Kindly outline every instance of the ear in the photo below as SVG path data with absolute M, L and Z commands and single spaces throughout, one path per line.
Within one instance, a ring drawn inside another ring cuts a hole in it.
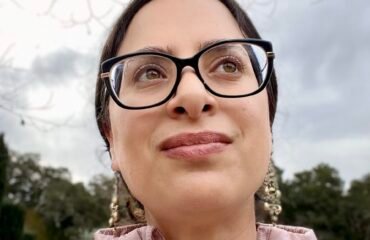
M 111 159 L 111 169 L 114 171 L 118 171 L 120 170 L 119 167 L 118 161 L 116 157 L 115 156 L 114 149 L 112 146 L 109 150 Z
M 119 171 L 119 166 L 116 156 L 115 158 L 114 147 L 114 143 L 112 133 L 110 126 L 110 124 L 105 124 L 103 128 L 104 135 L 106 139 L 109 149 L 109 155 L 111 159 L 111 169 L 114 171 Z
M 115 150 L 113 143 L 113 141 L 109 140 L 108 140 L 110 143 L 109 153 L 111 160 L 111 169 L 114 171 L 119 171 L 119 167 L 118 160 L 117 158 L 114 150 Z

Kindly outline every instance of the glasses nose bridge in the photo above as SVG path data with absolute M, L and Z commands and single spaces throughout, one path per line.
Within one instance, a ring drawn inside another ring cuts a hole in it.
M 183 59 L 178 59 L 178 77 L 179 77 L 178 81 L 180 82 L 181 80 L 183 71 L 185 67 L 191 67 L 194 71 L 195 74 L 200 81 L 201 82 L 204 84 L 205 84 L 203 79 L 201 75 L 200 76 L 199 63 L 200 54 L 198 53 L 192 57 Z
M 185 67 L 189 66 L 193 68 L 196 74 L 198 75 L 198 59 L 200 59 L 196 56 L 193 57 L 184 59 L 179 59 L 178 69 L 180 76 Z
M 189 67 L 191 67 L 194 71 L 194 73 L 198 79 L 207 90 L 207 87 L 203 79 L 200 74 L 198 67 L 199 56 L 198 54 L 194 56 L 189 58 L 181 59 L 176 59 L 176 63 L 178 72 L 177 77 L 178 78 L 174 87 L 174 91 L 173 89 L 174 94 L 176 94 L 178 86 L 179 86 L 182 79 L 182 75 L 184 68 Z

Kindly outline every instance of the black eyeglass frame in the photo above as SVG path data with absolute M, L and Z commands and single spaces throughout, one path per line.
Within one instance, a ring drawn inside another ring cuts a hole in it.
M 169 100 L 176 92 L 181 79 L 182 71 L 184 67 L 189 66 L 193 68 L 198 78 L 209 92 L 216 96 L 226 98 L 239 98 L 254 95 L 262 91 L 266 86 L 270 80 L 273 70 L 273 61 L 275 57 L 271 42 L 265 40 L 248 38 L 249 39 L 232 39 L 220 41 L 204 48 L 192 57 L 184 59 L 178 58 L 168 54 L 158 52 L 146 51 L 133 53 L 115 57 L 103 61 L 101 65 L 101 72 L 100 77 L 104 82 L 109 94 L 116 103 L 119 106 L 126 109 L 137 110 L 155 107 L 163 104 Z M 199 59 L 206 51 L 219 45 L 225 44 L 226 43 L 245 43 L 257 45 L 265 51 L 268 63 L 266 77 L 258 89 L 251 93 L 240 95 L 225 95 L 217 93 L 210 88 L 203 79 L 199 70 Z M 122 103 L 114 90 L 110 80 L 110 70 L 115 64 L 129 57 L 139 56 L 142 55 L 152 55 L 164 57 L 169 59 L 176 65 L 177 71 L 176 81 L 168 96 L 159 102 L 148 106 L 136 107 L 128 106 Z

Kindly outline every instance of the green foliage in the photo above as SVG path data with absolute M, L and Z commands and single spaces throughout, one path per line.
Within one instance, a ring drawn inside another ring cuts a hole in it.
M 1 239 L 8 240 L 21 240 L 23 236 L 24 211 L 21 207 L 11 204 L 6 203 L 2 205 L 2 211 L 0 217 L 0 233 Z
M 113 190 L 114 178 L 103 175 L 97 175 L 90 181 L 88 185 L 88 189 L 91 194 L 94 201 L 97 206 L 96 210 L 98 211 L 96 215 L 90 217 L 95 224 L 95 226 L 107 226 L 108 220 L 110 216 L 110 212 L 109 207 Z
M 49 183 L 55 179 L 63 179 L 70 182 L 70 174 L 68 170 L 64 168 L 59 168 L 41 167 L 39 163 L 40 157 L 38 154 L 31 154 L 27 153 L 22 155 L 14 154 L 14 160 L 9 163 L 7 174 L 8 189 L 7 190 L 7 198 L 14 203 L 21 204 L 26 207 L 34 208 L 38 205 L 40 197 L 43 191 L 49 184 Z
M 114 178 L 103 175 L 97 175 L 89 182 L 88 187 L 96 203 L 100 206 L 105 206 L 102 208 L 98 208 L 101 212 L 98 217 L 97 222 L 100 222 L 100 226 L 106 226 L 110 215 L 109 205 L 110 205 L 112 194 L 113 192 Z M 120 186 L 120 195 L 122 206 L 120 209 L 120 216 L 122 219 L 122 223 L 131 223 L 131 220 L 127 212 L 125 207 L 123 205 L 124 199 L 128 198 L 128 194 L 126 190 L 123 186 Z M 104 221 L 102 222 L 102 218 Z
M 96 229 L 100 227 L 107 227 L 109 216 L 109 206 L 114 183 L 113 178 L 101 175 L 95 177 L 88 185 L 88 187 L 81 183 L 73 183 L 68 169 L 62 168 L 43 167 L 39 164 L 40 158 L 38 154 L 19 154 L 13 153 L 12 160 L 8 162 L 6 178 L 0 181 L 0 183 L 7 183 L 7 190 L 4 196 L 7 202 L 20 205 L 26 210 L 26 219 L 25 232 L 31 234 L 38 239 L 80 239 L 81 236 L 91 233 Z M 124 208 L 122 208 L 121 216 L 127 216 Z M 30 235 L 25 237 L 31 238 L 33 236 Z
M 35 214 L 40 216 L 47 230 L 47 235 L 55 239 L 78 239 L 78 236 L 87 231 L 93 231 L 94 228 L 105 226 L 109 215 L 109 203 L 110 193 L 107 195 L 107 186 L 99 186 L 100 182 L 91 182 L 91 192 L 81 183 L 73 183 L 68 170 L 64 168 L 41 167 L 39 163 L 39 156 L 35 154 L 14 155 L 15 161 L 11 161 L 8 167 L 8 176 L 7 181 L 9 185 L 7 193 L 7 200 L 13 203 L 21 204 L 23 207 L 34 210 Z M 34 228 L 27 226 L 29 232 L 34 232 L 37 236 L 46 235 L 40 233 L 41 228 Z M 104 185 L 108 184 L 108 178 L 106 178 Z M 27 224 L 33 225 L 32 222 Z
M 283 193 L 282 200 L 283 212 L 281 218 L 282 223 L 293 225 L 306 226 L 314 229 L 320 240 L 343 240 L 347 239 L 356 240 L 370 240 L 370 174 L 363 179 L 353 181 L 347 195 L 343 189 L 343 183 L 335 169 L 326 164 L 321 164 L 309 171 L 304 171 L 296 174 L 292 180 L 284 182 L 280 181 L 280 187 Z
M 339 239 L 342 235 L 341 230 L 344 226 L 343 218 L 341 215 L 341 205 L 343 202 L 343 184 L 336 170 L 325 164 L 320 164 L 311 171 L 306 171 L 295 174 L 294 179 L 286 183 L 286 187 L 282 201 L 285 217 L 287 222 L 292 222 L 297 225 L 312 227 L 321 238 L 322 239 Z
M 36 240 L 36 237 L 34 235 L 28 234 L 24 234 L 22 238 L 22 240 Z
M 78 183 L 74 184 L 69 181 L 62 179 L 53 179 L 47 186 L 40 197 L 40 201 L 37 207 L 39 213 L 51 226 L 53 234 L 59 233 L 63 239 L 70 239 L 79 235 L 86 229 L 91 230 L 100 225 L 106 219 L 102 218 L 107 214 L 102 214 L 102 208 L 107 206 L 100 206 L 86 189 L 82 183 Z
M 9 160 L 10 162 L 10 157 L 8 151 L 8 149 L 4 140 L 4 135 L 2 134 L 0 134 L 0 214 L 1 212 L 1 206 L 3 198 L 5 192 L 6 182 L 6 171 Z
M 52 236 L 49 236 L 48 230 L 44 220 L 35 210 L 36 209 L 29 208 L 27 209 L 26 210 L 26 214 L 25 218 L 24 229 L 25 235 L 29 235 L 32 234 L 32 237 L 36 240 L 47 240 L 52 239 Z
M 370 173 L 361 180 L 356 180 L 352 182 L 347 195 L 345 197 L 345 204 L 343 205 L 344 213 L 344 218 L 345 218 L 348 230 L 345 234 L 347 239 L 356 240 L 370 240 Z
M 37 204 L 38 196 L 40 193 L 42 184 L 40 168 L 38 164 L 38 156 L 33 154 L 26 154 L 19 156 L 15 156 L 15 161 L 10 162 L 8 168 L 7 179 L 8 185 L 7 194 L 7 198 L 14 203 L 20 203 L 25 206 L 33 207 Z

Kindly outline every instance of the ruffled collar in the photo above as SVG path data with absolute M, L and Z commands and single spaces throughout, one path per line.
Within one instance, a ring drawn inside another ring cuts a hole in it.
M 116 231 L 112 228 L 107 228 L 98 230 L 94 235 L 94 240 L 165 240 L 165 239 L 158 229 L 152 226 L 144 224 L 133 224 L 129 225 L 116 227 Z M 310 229 L 302 227 L 298 227 L 283 225 L 273 225 L 269 224 L 257 223 L 256 227 L 257 229 L 257 240 L 317 240 L 317 239 L 313 231 Z

